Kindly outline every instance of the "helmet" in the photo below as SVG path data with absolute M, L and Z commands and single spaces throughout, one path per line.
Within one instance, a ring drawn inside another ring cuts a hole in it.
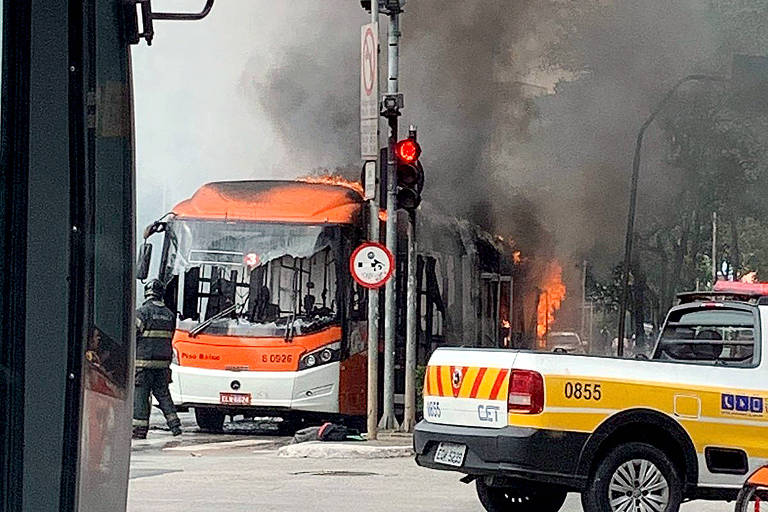
M 162 283 L 157 279 L 152 279 L 146 283 L 144 287 L 144 294 L 145 298 L 155 298 L 159 299 L 163 297 L 164 291 L 164 287 Z

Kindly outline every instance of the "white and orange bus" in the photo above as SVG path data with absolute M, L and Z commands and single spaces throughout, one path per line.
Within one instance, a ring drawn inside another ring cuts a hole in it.
M 286 428 L 295 426 L 298 419 L 364 419 L 366 412 L 367 292 L 355 283 L 348 271 L 348 260 L 354 248 L 364 239 L 365 213 L 362 196 L 354 187 L 298 181 L 238 181 L 209 183 L 145 230 L 145 239 L 158 232 L 164 233 L 158 276 L 166 285 L 166 303 L 179 314 L 174 342 L 172 397 L 181 411 L 193 407 L 198 425 L 205 430 L 220 431 L 226 415 L 282 416 Z M 479 339 L 495 345 L 502 340 L 502 320 L 510 320 L 511 277 L 504 279 L 503 261 L 486 240 L 477 240 L 477 247 L 465 248 L 471 236 L 443 230 L 444 236 L 428 238 L 425 233 L 438 233 L 438 228 L 425 229 L 419 267 L 420 360 L 425 361 L 435 345 L 463 343 L 454 333 L 470 332 L 476 326 Z M 397 354 L 402 353 L 403 336 L 398 337 Z

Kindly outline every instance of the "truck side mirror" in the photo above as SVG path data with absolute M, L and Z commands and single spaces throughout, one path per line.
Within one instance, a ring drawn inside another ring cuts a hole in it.
M 145 280 L 149 273 L 149 269 L 151 261 L 152 249 L 152 245 L 148 243 L 144 242 L 139 247 L 139 253 L 137 265 L 136 275 L 137 279 L 141 280 Z

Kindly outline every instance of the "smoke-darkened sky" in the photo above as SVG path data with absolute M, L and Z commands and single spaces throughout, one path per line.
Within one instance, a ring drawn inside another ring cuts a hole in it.
M 618 0 L 584 1 L 544 0 L 473 0 L 467 1 L 409 0 L 402 23 L 401 91 L 406 95 L 403 125 L 418 124 L 427 178 L 426 199 L 444 210 L 469 216 L 491 231 L 517 238 L 524 251 L 557 255 L 567 262 L 588 258 L 605 271 L 620 259 L 626 215 L 626 200 L 634 141 L 640 125 L 658 100 L 680 78 L 691 72 L 728 74 L 732 52 L 765 53 L 762 42 L 721 23 L 708 0 Z M 195 23 L 157 22 L 155 44 L 136 48 L 133 54 L 137 126 L 138 220 L 140 227 L 162 214 L 205 182 L 220 179 L 294 177 L 316 168 L 358 168 L 359 27 L 369 19 L 354 0 L 270 2 L 263 0 L 218 0 L 208 19 Z M 663 215 L 684 185 L 668 164 L 668 139 L 657 125 L 649 130 L 643 155 L 639 217 Z M 155 10 L 189 9 L 190 1 L 154 1 Z M 384 21 L 381 42 L 387 40 Z

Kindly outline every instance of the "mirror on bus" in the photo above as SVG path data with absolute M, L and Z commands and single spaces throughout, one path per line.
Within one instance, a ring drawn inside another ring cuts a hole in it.
M 182 319 L 186 319 L 199 320 L 200 316 L 198 312 L 198 304 L 200 280 L 200 267 L 192 267 L 184 273 L 183 299 L 182 306 Z
M 145 227 L 143 234 L 143 238 L 146 240 L 152 235 L 156 233 L 161 233 L 165 231 L 168 223 L 161 221 L 156 221 L 151 224 Z
M 137 263 L 136 274 L 137 279 L 141 280 L 145 280 L 149 273 L 152 251 L 152 245 L 145 242 L 139 246 L 139 254 Z

